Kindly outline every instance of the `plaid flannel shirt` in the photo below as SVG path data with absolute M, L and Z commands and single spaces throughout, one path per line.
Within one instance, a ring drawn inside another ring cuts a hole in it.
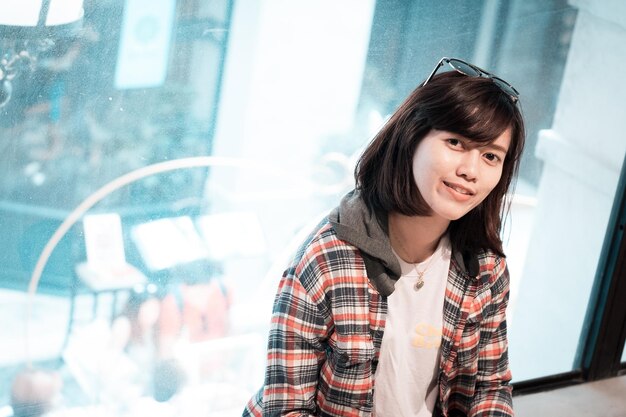
M 385 324 L 387 301 L 375 288 L 368 278 L 363 257 L 359 249 L 339 239 L 329 223 L 324 223 L 304 244 L 283 276 L 276 296 L 268 345 L 267 363 L 264 388 L 247 403 L 243 416 L 371 416 L 373 408 L 374 375 L 376 370 Z M 445 416 L 492 417 L 513 416 L 508 360 L 505 312 L 508 299 L 509 277 L 504 259 L 486 251 L 478 256 L 479 272 L 476 277 L 469 277 L 454 255 L 451 261 L 444 303 L 444 320 L 440 359 L 438 412 Z

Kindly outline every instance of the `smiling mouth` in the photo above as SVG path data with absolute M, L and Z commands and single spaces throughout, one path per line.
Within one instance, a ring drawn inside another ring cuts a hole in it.
M 463 187 L 456 184 L 452 184 L 445 181 L 442 182 L 448 187 L 461 194 L 467 195 L 470 196 L 474 195 L 474 193 L 467 189 Z

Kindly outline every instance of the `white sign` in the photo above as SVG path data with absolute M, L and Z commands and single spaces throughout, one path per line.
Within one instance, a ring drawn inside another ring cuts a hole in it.
M 83 222 L 87 259 L 87 261 L 90 265 L 111 268 L 126 265 L 121 219 L 118 214 L 112 213 L 106 214 L 88 215 L 84 217 Z
M 123 89 L 155 87 L 162 85 L 166 79 L 172 29 L 174 23 L 176 0 L 127 0 L 125 6 L 115 78 L 115 88 Z

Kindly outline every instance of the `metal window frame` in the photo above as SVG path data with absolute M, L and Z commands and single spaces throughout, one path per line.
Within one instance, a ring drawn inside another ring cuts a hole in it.
M 570 372 L 512 383 L 515 395 L 524 395 L 607 378 L 626 373 L 626 363 L 621 363 L 626 337 L 626 170 L 626 158 L 625 158 L 616 190 L 614 202 L 598 264 L 597 270 L 588 305 L 574 362 Z
M 585 381 L 591 381 L 619 375 L 622 366 L 621 359 L 626 338 L 626 177 L 626 159 L 624 160 L 611 216 L 609 221 L 602 251 L 579 344 L 574 366 L 581 369 Z

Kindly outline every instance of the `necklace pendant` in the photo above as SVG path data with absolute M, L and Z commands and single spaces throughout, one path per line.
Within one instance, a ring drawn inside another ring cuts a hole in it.
M 421 275 L 418 278 L 417 282 L 414 285 L 414 289 L 415 291 L 419 291 L 424 285 L 424 281 Z

